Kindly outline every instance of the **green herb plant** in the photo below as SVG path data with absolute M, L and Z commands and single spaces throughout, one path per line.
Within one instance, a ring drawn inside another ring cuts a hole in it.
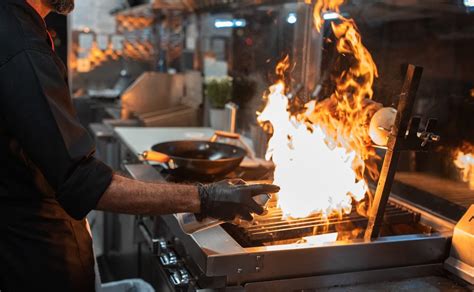
M 232 99 L 232 79 L 229 77 L 224 77 L 222 78 L 207 78 L 205 85 L 205 93 L 209 101 L 212 108 L 220 109 L 224 109 L 226 103 L 230 102 Z

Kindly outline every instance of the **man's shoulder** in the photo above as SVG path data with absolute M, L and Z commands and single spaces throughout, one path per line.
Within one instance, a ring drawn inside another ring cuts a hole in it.
M 0 66 L 17 54 L 27 49 L 46 49 L 48 48 L 44 41 L 45 33 L 41 19 L 30 10 L 32 10 L 24 0 L 0 0 L 0 43 L 2 44 L 0 47 Z

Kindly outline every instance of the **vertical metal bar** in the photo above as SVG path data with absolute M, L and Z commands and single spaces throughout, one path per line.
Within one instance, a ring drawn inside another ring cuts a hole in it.
M 236 127 L 237 113 L 238 107 L 235 103 L 231 102 L 230 102 L 225 105 L 226 112 L 228 116 L 229 120 L 228 121 L 228 129 L 225 129 L 229 132 L 232 133 L 236 133 Z
M 304 3 L 298 3 L 297 10 L 298 20 L 294 27 L 296 38 L 295 40 L 293 54 L 297 63 L 300 67 L 298 71 L 299 75 L 292 85 L 293 88 L 299 84 L 301 84 L 303 89 L 299 97 L 304 99 L 301 100 L 306 102 L 309 100 L 305 99 L 309 96 L 308 88 L 315 87 L 309 83 L 316 82 L 315 78 L 311 79 L 308 73 L 314 66 L 311 56 L 313 44 L 312 43 L 313 24 L 312 26 L 313 19 L 312 17 L 313 5 Z
M 388 145 L 373 202 L 369 212 L 369 218 L 367 227 L 364 238 L 368 240 L 374 239 L 378 237 L 382 225 L 386 206 L 390 193 L 398 163 L 401 149 L 405 140 L 405 136 L 407 131 L 416 97 L 416 93 L 421 79 L 423 68 L 412 65 L 409 65 L 407 71 L 398 106 L 397 116 L 388 141 Z

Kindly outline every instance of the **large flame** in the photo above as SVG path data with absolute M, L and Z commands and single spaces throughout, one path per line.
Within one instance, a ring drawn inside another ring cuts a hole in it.
M 457 151 L 456 157 L 454 163 L 456 167 L 460 169 L 462 176 L 463 181 L 468 182 L 470 189 L 474 190 L 474 146 L 469 144 L 465 144 L 461 149 Z
M 340 16 L 338 24 L 332 23 L 332 29 L 337 40 L 336 47 L 339 53 L 349 59 L 350 66 L 342 72 L 337 79 L 336 88 L 333 94 L 321 102 L 311 101 L 304 105 L 303 111 L 296 114 L 290 112 L 284 75 L 290 66 L 288 57 L 278 64 L 276 70 L 279 80 L 269 88 L 269 93 L 264 97 L 267 101 L 265 108 L 258 116 L 258 120 L 261 124 L 270 123 L 272 127 L 272 136 L 269 142 L 266 158 L 273 161 L 275 165 L 274 182 L 281 187 L 278 203 L 287 217 L 304 217 L 317 213 L 327 216 L 351 212 L 353 201 L 363 200 L 368 189 L 364 176 L 368 166 L 368 173 L 374 177 L 378 175 L 376 168 L 369 160 L 375 156 L 368 133 L 368 126 L 371 117 L 381 106 L 371 101 L 373 94 L 372 85 L 377 74 L 377 70 L 371 55 L 361 42 L 361 38 L 354 21 Z M 325 19 L 321 16 L 328 11 L 338 12 L 343 0 L 320 0 L 315 4 L 314 17 L 314 25 L 319 31 Z
M 328 11 L 332 11 L 336 13 L 340 13 L 339 8 L 344 2 L 344 0 L 320 0 L 316 2 L 314 12 L 313 14 L 314 24 L 317 30 L 320 31 L 323 25 L 324 21 L 323 14 Z M 307 3 L 311 3 L 311 1 L 307 1 Z

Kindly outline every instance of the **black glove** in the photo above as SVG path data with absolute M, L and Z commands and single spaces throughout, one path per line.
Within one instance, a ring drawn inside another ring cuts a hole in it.
M 233 220 L 238 216 L 245 220 L 252 221 L 252 213 L 263 214 L 264 208 L 252 199 L 254 196 L 278 192 L 281 189 L 277 186 L 269 184 L 262 184 L 248 185 L 242 180 L 238 179 L 236 180 L 226 180 L 211 184 L 205 185 L 199 185 L 199 192 L 201 203 L 201 213 L 197 214 L 197 218 L 211 217 L 217 219 L 227 221 Z

